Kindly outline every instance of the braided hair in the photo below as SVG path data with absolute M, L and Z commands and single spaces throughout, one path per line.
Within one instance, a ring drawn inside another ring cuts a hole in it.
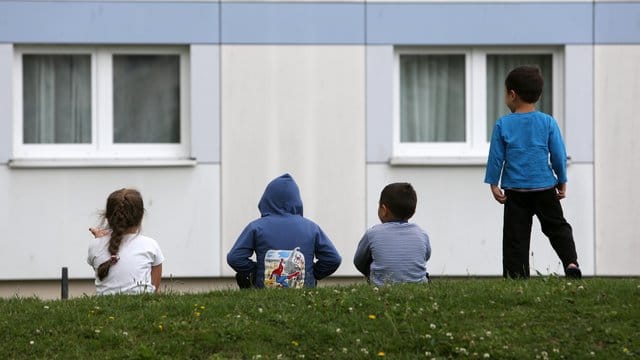
M 125 188 L 112 192 L 107 199 L 106 210 L 102 216 L 107 222 L 111 232 L 108 248 L 111 258 L 100 265 L 97 270 L 97 276 L 101 281 L 108 275 L 110 267 L 119 261 L 118 252 L 123 238 L 127 231 L 134 227 L 139 227 L 144 213 L 144 207 L 141 194 L 137 190 Z

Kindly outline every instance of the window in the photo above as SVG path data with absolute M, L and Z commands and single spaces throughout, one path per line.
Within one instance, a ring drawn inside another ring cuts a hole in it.
M 189 158 L 188 78 L 188 58 L 186 49 L 170 47 L 102 47 L 96 48 L 59 46 L 55 47 L 17 47 L 15 53 L 14 158 L 21 159 L 169 159 Z
M 562 117 L 561 85 L 562 57 L 558 48 L 397 48 L 395 54 L 395 83 L 394 158 L 453 158 L 457 159 L 466 158 L 473 162 L 485 161 L 492 130 L 496 120 L 509 111 L 504 104 L 504 79 L 510 70 L 518 65 L 532 64 L 541 67 L 545 82 L 543 95 L 537 105 L 538 109 L 551 114 L 560 122 Z

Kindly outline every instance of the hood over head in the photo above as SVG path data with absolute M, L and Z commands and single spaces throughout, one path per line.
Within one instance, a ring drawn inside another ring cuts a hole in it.
M 271 181 L 267 186 L 262 197 L 259 202 L 258 207 L 262 216 L 273 215 L 282 215 L 289 214 L 303 216 L 303 206 L 298 186 L 292 177 L 287 173 Z

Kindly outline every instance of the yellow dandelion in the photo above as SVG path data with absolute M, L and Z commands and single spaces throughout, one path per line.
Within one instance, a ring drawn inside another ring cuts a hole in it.
M 201 313 L 196 311 L 194 314 L 197 318 L 198 317 L 202 314 Z
M 204 304 L 203 306 L 202 304 L 200 307 L 201 310 L 204 310 L 205 308 Z
M 164 328 L 162 324 L 158 325 L 158 327 L 159 331 L 163 331 Z
M 294 347 L 298 347 L 299 346 L 299 342 L 298 342 L 294 340 L 292 341 L 291 342 L 291 343 Z
M 109 320 L 115 320 L 115 317 L 111 316 L 109 316 Z
M 369 319 L 374 320 L 377 318 L 375 314 L 370 314 L 368 317 Z
M 385 356 L 385 352 L 381 351 L 380 350 L 377 354 L 377 356 L 382 357 L 384 357 Z

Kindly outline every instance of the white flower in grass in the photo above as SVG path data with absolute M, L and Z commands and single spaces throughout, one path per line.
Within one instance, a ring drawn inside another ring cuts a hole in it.
M 44 309 L 47 310 L 51 307 L 48 306 L 47 305 L 43 306 Z
M 491 357 L 489 353 L 484 353 L 483 356 L 483 358 L 487 359 Z
M 361 348 L 360 351 L 365 354 L 368 354 L 369 353 L 367 349 L 365 348 Z
M 430 351 L 426 351 L 425 354 L 426 357 L 428 357 L 432 355 Z
M 430 325 L 431 330 L 432 329 L 436 329 L 436 325 L 432 323 Z
M 337 332 L 338 334 L 342 332 L 343 331 L 339 328 L 337 328 L 336 330 L 336 334 Z
M 31 345 L 34 345 L 35 342 L 32 340 L 28 343 Z
M 96 334 L 100 334 L 101 331 L 99 329 L 95 329 L 94 331 Z

